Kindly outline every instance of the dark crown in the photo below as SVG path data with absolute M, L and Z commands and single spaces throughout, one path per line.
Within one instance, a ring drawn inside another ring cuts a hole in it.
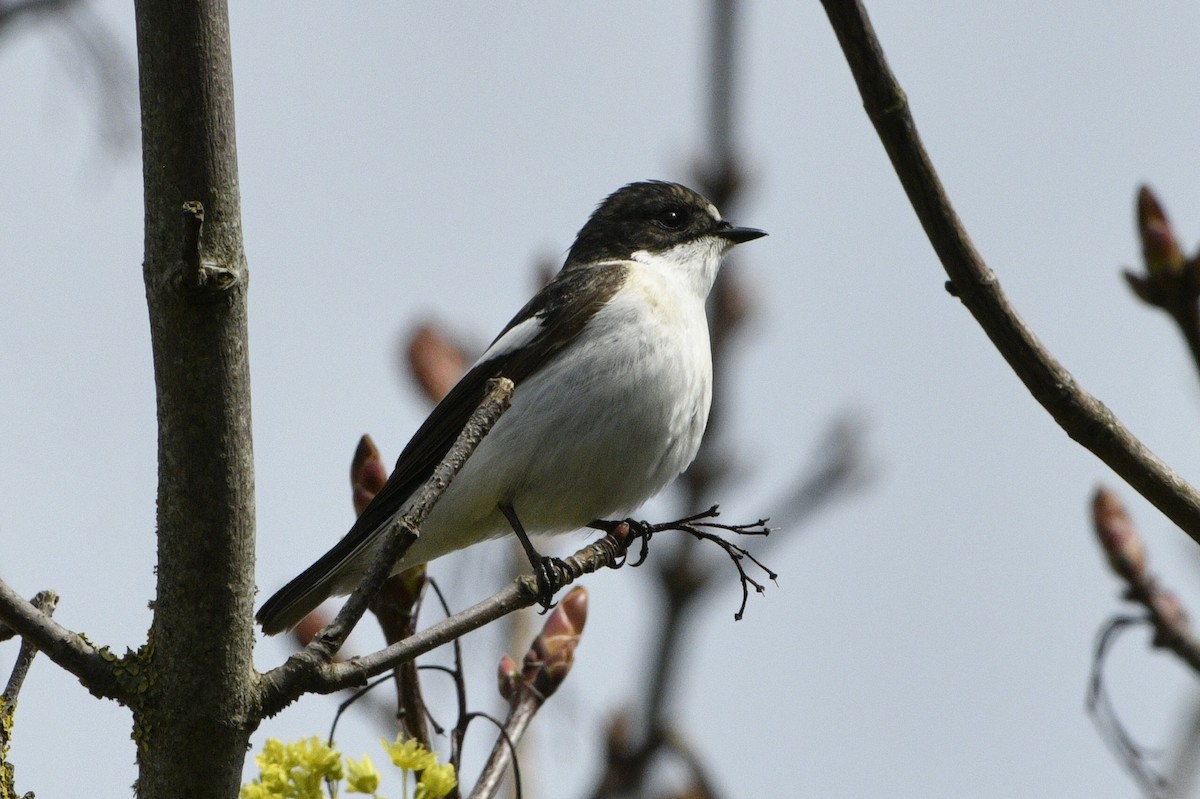
M 569 252 L 564 268 L 599 260 L 627 258 L 637 250 L 659 251 L 729 228 L 729 224 L 714 217 L 710 211 L 711 202 L 692 190 L 679 184 L 659 181 L 648 181 L 629 184 L 618 190 L 604 200 L 579 232 Z

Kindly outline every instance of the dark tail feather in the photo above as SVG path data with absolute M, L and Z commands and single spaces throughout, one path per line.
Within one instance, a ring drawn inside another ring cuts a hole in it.
M 326 599 L 335 594 L 345 594 L 345 567 L 358 552 L 351 552 L 349 558 L 340 543 L 269 598 L 257 612 L 256 619 L 266 635 L 273 635 L 289 630 L 294 627 Z
M 273 635 L 290 630 L 294 627 L 331 595 L 328 585 L 320 583 L 312 584 L 304 579 L 309 576 L 307 570 L 267 600 L 257 612 L 256 619 L 266 635 Z

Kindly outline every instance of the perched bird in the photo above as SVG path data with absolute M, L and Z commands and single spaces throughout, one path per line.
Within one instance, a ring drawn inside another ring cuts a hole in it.
M 488 379 L 504 375 L 516 384 L 510 407 L 475 451 L 422 525 L 419 537 L 391 573 L 512 531 L 519 536 L 536 571 L 541 561 L 525 534 L 578 530 L 594 520 L 626 516 L 679 475 L 694 460 L 707 422 L 712 392 L 711 355 L 705 305 L 723 256 L 732 246 L 766 235 L 760 230 L 732 226 L 704 197 L 679 184 L 653 181 L 628 184 L 604 200 L 579 232 L 560 272 L 518 312 L 474 365 L 432 411 L 400 455 L 390 477 L 345 536 L 333 548 L 264 603 L 256 617 L 268 635 L 290 629 L 327 597 L 351 592 L 370 565 L 390 522 L 407 511 L 411 498 L 444 457 L 483 396 Z

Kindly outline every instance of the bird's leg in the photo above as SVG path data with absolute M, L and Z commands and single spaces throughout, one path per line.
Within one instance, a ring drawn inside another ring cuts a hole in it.
M 556 569 L 565 567 L 561 559 L 541 555 L 534 547 L 522 525 L 511 503 L 500 502 L 497 506 L 510 525 L 524 549 L 535 575 L 538 586 L 538 602 L 544 610 L 549 610 L 554 606 L 553 597 L 559 582 Z

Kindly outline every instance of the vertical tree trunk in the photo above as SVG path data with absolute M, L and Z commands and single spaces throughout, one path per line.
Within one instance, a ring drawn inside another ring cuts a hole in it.
M 252 657 L 253 545 L 254 517 L 250 403 L 246 319 L 247 272 L 242 248 L 227 7 L 224 0 L 137 0 L 136 8 L 145 198 L 145 280 L 153 346 L 159 437 L 157 596 L 148 655 L 150 676 L 143 699 L 134 709 L 139 768 L 139 794 L 144 797 L 236 797 L 249 736 L 257 722 Z M 185 201 L 201 202 L 204 222 L 180 214 Z

